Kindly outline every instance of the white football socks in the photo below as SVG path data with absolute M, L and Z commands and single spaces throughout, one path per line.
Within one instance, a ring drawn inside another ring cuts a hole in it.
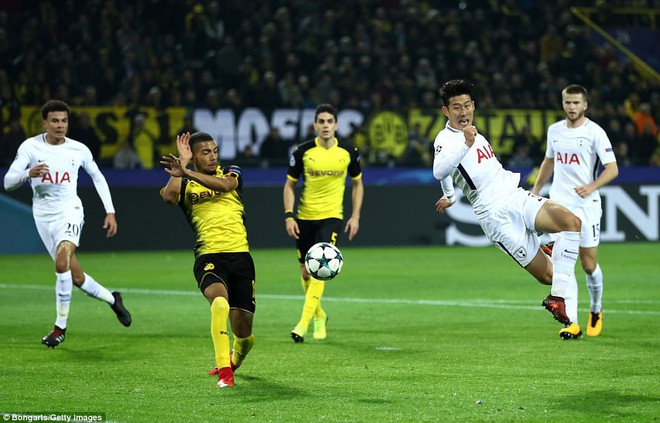
M 603 275 L 599 264 L 597 264 L 595 269 L 591 275 L 585 273 L 586 277 L 586 283 L 590 296 L 590 312 L 600 313 L 602 308 L 603 277 Z
M 552 258 L 553 264 L 553 275 L 551 291 L 551 295 L 564 298 L 566 309 L 566 313 L 571 321 L 577 323 L 577 313 L 578 293 L 577 282 L 575 278 L 575 267 L 579 254 L 580 232 L 561 232 L 558 236 L 553 248 Z
M 67 323 L 70 306 L 72 287 L 72 279 L 71 270 L 63 273 L 56 273 L 56 309 L 57 315 L 55 325 L 63 330 L 67 327 Z
M 79 288 L 88 295 L 106 302 L 113 306 L 115 301 L 114 297 L 110 291 L 106 288 L 100 284 L 92 277 L 84 272 L 85 278 L 83 283 Z

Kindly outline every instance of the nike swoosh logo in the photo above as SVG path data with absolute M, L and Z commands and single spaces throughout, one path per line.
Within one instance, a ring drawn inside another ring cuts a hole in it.
M 575 251 L 564 250 L 565 253 L 575 254 L 579 254 L 579 252 Z

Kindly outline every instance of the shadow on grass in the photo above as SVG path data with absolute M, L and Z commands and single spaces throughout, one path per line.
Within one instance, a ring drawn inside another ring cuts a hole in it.
M 249 398 L 249 402 L 266 402 L 270 403 L 280 401 L 300 401 L 301 398 L 308 396 L 305 390 L 296 388 L 289 385 L 276 383 L 266 378 L 255 376 L 237 374 L 235 376 L 236 387 L 241 388 L 241 396 L 245 399 Z
M 649 395 L 631 394 L 627 394 L 610 390 L 598 390 L 588 392 L 584 394 L 572 393 L 565 397 L 559 398 L 554 401 L 553 408 L 560 409 L 569 407 L 573 408 L 575 413 L 579 413 L 592 418 L 597 416 L 603 418 L 641 418 L 645 419 L 658 410 L 660 403 L 660 397 L 649 393 Z

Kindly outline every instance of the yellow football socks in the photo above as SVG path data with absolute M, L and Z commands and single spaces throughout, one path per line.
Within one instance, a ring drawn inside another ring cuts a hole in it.
M 234 336 L 233 350 L 233 354 L 231 359 L 233 363 L 233 367 L 236 368 L 240 366 L 247 355 L 252 348 L 255 342 L 254 334 L 245 338 L 241 338 Z
M 320 302 L 324 289 L 325 282 L 310 277 L 309 284 L 307 290 L 301 318 L 294 331 L 300 335 L 304 335 L 311 320 L 317 313 L 318 309 L 322 316 L 323 311 L 320 307 Z
M 318 305 L 314 313 L 315 320 L 316 319 L 325 319 L 325 313 L 321 306 L 320 298 L 319 296 L 319 300 Z M 312 280 L 316 280 L 315 279 L 311 277 L 307 280 L 305 280 L 301 275 L 301 282 L 303 289 L 306 295 L 309 286 Z
M 229 305 L 227 300 L 223 297 L 216 297 L 211 305 L 211 331 L 216 358 L 216 364 L 218 368 L 229 367 L 230 365 L 230 358 L 229 335 L 227 331 L 227 324 L 229 313 Z

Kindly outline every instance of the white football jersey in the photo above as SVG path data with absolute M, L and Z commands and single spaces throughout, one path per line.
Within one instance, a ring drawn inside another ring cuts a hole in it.
M 19 147 L 16 158 L 5 176 L 5 190 L 11 190 L 17 188 L 28 180 L 33 191 L 33 215 L 36 221 L 44 221 L 53 220 L 64 215 L 78 212 L 83 215 L 83 204 L 77 194 L 78 171 L 81 166 L 89 174 L 102 201 L 106 212 L 111 213 L 115 212 L 107 182 L 94 161 L 89 148 L 80 142 L 66 137 L 64 144 L 54 145 L 50 144 L 45 140 L 45 133 L 25 140 Z M 28 174 L 29 169 L 41 163 L 47 163 L 49 172 L 40 177 L 30 178 Z
M 575 192 L 576 187 L 591 184 L 597 177 L 600 165 L 616 161 L 611 143 L 605 131 L 596 123 L 588 119 L 578 128 L 567 128 L 565 119 L 548 126 L 546 157 L 554 159 L 554 175 L 549 194 L 550 198 L 562 204 L 580 207 L 601 207 L 600 193 L 596 190 L 584 199 Z
M 521 175 L 504 169 L 494 153 L 493 149 L 483 135 L 477 134 L 474 144 L 469 149 L 465 144 L 464 132 L 453 128 L 447 123 L 445 128 L 439 132 L 434 141 L 435 154 L 433 168 L 434 177 L 441 181 L 442 187 L 446 195 L 450 195 L 454 192 L 453 183 L 460 187 L 463 193 L 472 205 L 477 217 L 482 218 L 503 207 L 508 196 L 517 190 Z

